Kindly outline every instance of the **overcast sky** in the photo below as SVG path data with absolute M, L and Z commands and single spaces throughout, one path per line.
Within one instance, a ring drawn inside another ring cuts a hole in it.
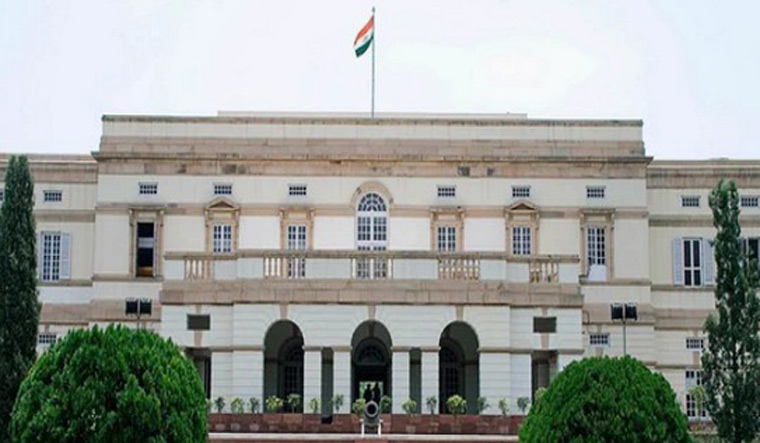
M 658 158 L 760 158 L 760 1 L 634 0 L 458 0 L 371 0 L 317 1 L 150 0 L 120 1 L 92 0 L 0 0 L 0 152 L 82 153 L 98 149 L 102 114 L 215 115 L 218 110 L 368 112 L 370 104 L 370 55 L 356 59 L 351 43 L 375 4 L 377 8 L 377 110 L 389 112 L 497 113 L 523 112 L 534 118 L 643 118 L 647 153 Z

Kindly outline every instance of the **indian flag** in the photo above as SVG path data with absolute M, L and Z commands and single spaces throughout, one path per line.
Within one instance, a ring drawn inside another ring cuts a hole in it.
M 365 53 L 372 43 L 373 39 L 374 31 L 374 14 L 359 32 L 356 37 L 354 43 L 354 50 L 357 57 L 359 57 Z

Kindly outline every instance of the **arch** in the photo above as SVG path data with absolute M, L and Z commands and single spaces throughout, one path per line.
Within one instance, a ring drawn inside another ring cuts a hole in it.
M 368 193 L 375 193 L 382 197 L 386 202 L 389 208 L 393 205 L 393 198 L 388 188 L 381 183 L 376 181 L 370 181 L 364 183 L 357 188 L 352 195 L 350 204 L 352 208 L 356 209 L 361 198 Z
M 351 358 L 351 366 L 352 404 L 358 398 L 371 397 L 377 400 L 384 395 L 391 396 L 392 368 L 392 343 L 390 333 L 382 323 L 374 320 L 369 320 L 360 324 L 356 329 L 352 337 Z
M 477 413 L 477 399 L 480 395 L 479 390 L 479 341 L 475 330 L 467 323 L 460 321 L 456 321 L 449 324 L 442 332 L 439 343 L 439 404 L 441 413 L 447 413 L 446 400 L 453 395 L 459 395 L 467 401 L 467 413 Z
M 274 395 L 284 400 L 291 394 L 297 394 L 303 399 L 304 355 L 303 347 L 304 341 L 300 328 L 290 320 L 280 320 L 273 323 L 269 328 L 265 336 L 264 345 L 264 398 Z

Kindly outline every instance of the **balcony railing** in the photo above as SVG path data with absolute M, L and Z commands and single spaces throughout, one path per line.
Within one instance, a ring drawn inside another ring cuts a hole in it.
M 198 253 L 166 253 L 165 258 L 165 279 L 170 280 L 199 281 L 221 281 L 255 279 L 289 280 L 310 279 L 373 280 L 436 280 L 501 281 L 537 284 L 578 283 L 579 267 L 579 257 L 570 255 L 539 255 L 518 257 L 499 252 L 461 253 L 417 251 L 358 251 L 336 250 L 300 251 L 259 250 L 242 250 L 232 254 L 214 255 Z

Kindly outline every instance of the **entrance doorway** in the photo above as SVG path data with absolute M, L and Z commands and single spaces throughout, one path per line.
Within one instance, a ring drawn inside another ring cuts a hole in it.
M 391 396 L 391 339 L 387 329 L 378 321 L 368 321 L 361 324 L 356 330 L 352 339 L 352 403 L 359 398 L 363 398 L 368 401 L 373 400 L 379 403 L 381 396 Z

